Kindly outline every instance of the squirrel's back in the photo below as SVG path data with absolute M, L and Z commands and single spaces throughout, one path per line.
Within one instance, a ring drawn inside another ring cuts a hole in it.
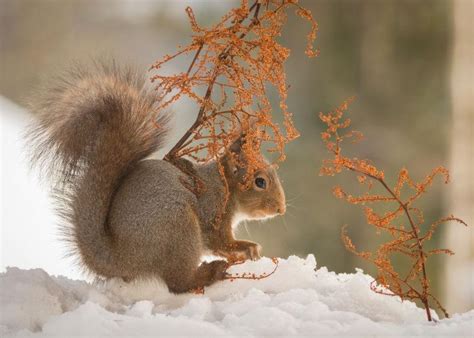
M 159 149 L 163 142 L 167 129 L 168 116 L 156 110 L 160 100 L 157 92 L 146 90 L 144 78 L 132 70 L 120 68 L 113 63 L 111 65 L 97 64 L 92 67 L 77 66 L 64 75 L 48 88 L 33 102 L 32 108 L 37 114 L 37 121 L 30 127 L 28 137 L 32 147 L 32 161 L 40 166 L 55 181 L 55 195 L 64 222 L 63 231 L 73 250 L 78 252 L 82 262 L 92 272 L 107 277 L 116 276 L 115 253 L 111 248 L 113 241 L 108 224 L 109 211 L 113 198 L 125 175 L 136 166 L 138 162 Z
M 114 240 L 114 250 L 120 257 L 120 276 L 146 276 L 153 274 L 162 276 L 162 270 L 171 265 L 179 269 L 183 261 L 193 261 L 197 252 L 201 253 L 203 249 L 201 229 L 197 219 L 198 201 L 196 196 L 189 187 L 193 186 L 193 180 L 168 161 L 150 159 L 142 161 L 125 177 L 115 195 L 109 214 L 109 224 L 111 235 Z

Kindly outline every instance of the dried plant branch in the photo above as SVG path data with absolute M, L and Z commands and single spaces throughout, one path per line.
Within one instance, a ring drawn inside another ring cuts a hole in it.
M 340 187 L 335 187 L 333 192 L 336 197 L 343 199 L 352 204 L 381 203 L 396 203 L 396 209 L 383 215 L 379 215 L 371 208 L 365 207 L 365 212 L 367 223 L 382 231 L 389 233 L 393 239 L 388 242 L 380 244 L 376 252 L 359 252 L 348 235 L 346 225 L 342 229 L 341 236 L 346 248 L 358 256 L 373 263 L 377 267 L 378 275 L 371 285 L 372 290 L 381 294 L 393 296 L 398 296 L 402 299 L 419 300 L 424 306 L 428 321 L 433 320 L 430 308 L 430 299 L 446 318 L 450 315 L 431 292 L 430 284 L 427 274 L 426 262 L 429 257 L 435 254 L 442 254 L 453 255 L 452 251 L 448 249 L 438 249 L 427 251 L 424 246 L 426 241 L 430 240 L 438 225 L 450 221 L 466 225 L 464 221 L 451 215 L 441 219 L 431 224 L 426 232 L 422 235 L 423 214 L 421 210 L 411 205 L 422 196 L 432 184 L 435 177 L 440 176 L 444 177 L 444 184 L 449 182 L 449 171 L 442 167 L 436 167 L 422 182 L 416 183 L 409 175 L 408 170 L 404 168 L 400 170 L 395 187 L 391 188 L 386 182 L 384 172 L 373 165 L 369 161 L 356 158 L 349 158 L 343 155 L 341 145 L 346 140 L 357 141 L 361 139 L 362 134 L 354 130 L 341 135 L 340 131 L 349 127 L 352 122 L 348 119 L 343 119 L 343 114 L 352 98 L 335 110 L 327 114 L 320 113 L 320 118 L 327 125 L 327 129 L 320 135 L 327 149 L 334 157 L 330 159 L 323 160 L 323 165 L 319 174 L 333 176 L 345 170 L 349 170 L 358 174 L 357 178 L 360 184 L 369 186 L 368 192 L 361 196 L 354 197 L 346 192 Z M 391 254 L 400 253 L 411 261 L 411 267 L 405 277 L 400 276 L 395 270 L 391 262 Z M 389 196 L 369 194 L 373 182 L 379 183 Z M 408 226 L 408 230 L 402 225 L 395 225 L 395 221 L 400 221 L 401 215 L 405 215 Z M 412 193 L 406 198 L 402 198 L 401 193 L 402 189 L 408 189 Z
M 240 7 L 234 8 L 224 15 L 220 22 L 208 28 L 199 27 L 191 7 L 186 10 L 193 34 L 191 43 L 179 49 L 175 54 L 167 55 L 150 67 L 155 73 L 151 79 L 162 94 L 162 108 L 167 107 L 183 97 L 187 97 L 196 102 L 199 107 L 195 121 L 164 158 L 174 163 L 179 158 L 187 156 L 197 161 L 206 162 L 221 155 L 239 133 L 245 134 L 245 140 L 250 146 L 245 148 L 247 177 L 251 177 L 256 171 L 266 165 L 261 158 L 261 147 L 264 142 L 273 143 L 273 151 L 278 153 L 277 161 L 285 160 L 284 147 L 286 143 L 299 136 L 286 105 L 287 88 L 284 63 L 289 55 L 289 50 L 277 42 L 287 18 L 287 9 L 293 7 L 298 15 L 308 21 L 311 25 L 306 53 L 309 57 L 319 54 L 313 47 L 313 42 L 316 37 L 317 25 L 312 16 L 310 11 L 300 6 L 297 0 L 256 0 L 251 6 L 247 0 L 242 0 Z M 159 73 L 164 65 L 177 58 L 194 53 L 190 64 L 186 72 L 166 76 Z M 265 89 L 267 84 L 273 85 L 278 90 L 280 98 L 280 109 L 285 119 L 282 128 L 272 118 L 272 108 Z
M 270 258 L 274 264 L 274 267 L 272 271 L 268 273 L 263 273 L 258 275 L 254 273 L 246 273 L 240 274 L 236 273 L 235 275 L 230 274 L 224 279 L 229 279 L 231 282 L 237 279 L 242 279 L 259 280 L 267 278 L 274 274 L 278 268 L 279 263 L 278 258 L 274 257 Z M 242 264 L 245 261 L 235 261 L 230 263 L 230 266 Z

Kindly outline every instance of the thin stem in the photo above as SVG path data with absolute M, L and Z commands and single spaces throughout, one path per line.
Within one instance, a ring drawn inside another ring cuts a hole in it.
M 403 209 L 408 219 L 411 226 L 413 235 L 417 245 L 420 257 L 422 269 L 423 279 L 421 282 L 423 289 L 423 295 L 419 298 L 423 304 L 425 308 L 428 321 L 432 321 L 432 319 L 429 307 L 428 296 L 429 282 L 428 282 L 426 270 L 424 260 L 423 248 L 422 243 L 418 235 L 417 229 L 410 214 L 406 203 L 403 203 L 400 199 L 385 182 L 384 179 L 362 171 L 356 169 L 356 168 L 345 166 L 350 170 L 360 173 L 377 181 L 381 183 L 384 188 L 388 191 L 399 204 Z
M 226 59 L 233 47 L 232 45 L 226 48 L 218 57 L 219 62 L 215 65 L 214 71 L 205 94 L 204 98 L 196 119 L 193 124 L 173 147 L 164 158 L 165 160 L 172 161 L 176 158 L 176 155 L 181 149 L 183 145 L 200 125 L 207 107 L 207 104 L 211 96 L 214 85 L 219 73 L 220 67 L 224 59 Z M 261 5 L 257 0 L 250 8 L 248 14 L 239 21 L 239 23 L 243 22 L 255 7 L 255 10 L 252 21 L 249 25 L 247 31 L 242 33 L 239 37 L 239 39 L 243 39 L 258 22 L 258 16 Z M 190 71 L 202 49 L 203 45 L 201 44 L 190 66 L 188 71 Z
M 187 75 L 188 77 L 191 71 L 194 66 L 195 63 L 198 58 L 201 51 L 203 47 L 203 42 L 201 42 L 199 47 L 187 71 Z
M 423 291 L 423 297 L 421 300 L 425 306 L 428 321 L 432 321 L 430 310 L 429 311 L 428 294 L 429 284 L 426 271 L 424 259 L 423 248 L 420 238 L 419 238 L 417 229 L 415 225 L 407 207 L 407 204 L 402 202 L 399 198 L 390 188 L 385 182 L 382 178 L 376 178 L 384 187 L 397 201 L 403 209 L 408 219 L 412 229 L 414 237 L 416 239 L 420 257 L 422 269 L 423 279 L 422 283 Z

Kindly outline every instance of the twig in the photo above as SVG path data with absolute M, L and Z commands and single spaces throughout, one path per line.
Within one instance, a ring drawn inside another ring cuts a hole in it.
M 195 121 L 193 124 L 180 139 L 165 156 L 164 159 L 173 162 L 175 161 L 177 153 L 181 150 L 183 145 L 199 126 L 202 122 L 203 117 L 209 100 L 211 96 L 214 85 L 219 73 L 219 69 L 222 63 L 228 56 L 233 46 L 228 46 L 218 57 L 219 62 L 215 65 L 213 74 L 210 81 L 203 100 L 203 103 L 200 108 Z M 255 8 L 253 19 L 248 28 L 248 32 L 242 33 L 239 37 L 239 39 L 243 39 L 253 26 L 258 23 L 258 15 L 261 5 L 257 0 L 249 9 L 248 15 L 239 21 L 239 24 L 245 20 L 254 8 Z M 188 75 L 191 70 L 203 47 L 203 44 L 201 44 L 191 64 L 188 69 Z

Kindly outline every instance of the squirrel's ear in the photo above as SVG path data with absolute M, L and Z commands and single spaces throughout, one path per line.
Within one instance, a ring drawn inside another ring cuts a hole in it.
M 245 158 L 242 152 L 242 148 L 245 142 L 245 138 L 246 134 L 241 132 L 240 134 L 232 143 L 228 148 L 226 155 L 222 158 L 231 176 L 232 177 L 239 176 L 244 169 L 242 166 L 245 162 Z
M 242 132 L 236 140 L 230 145 L 229 150 L 231 152 L 235 154 L 240 154 L 242 149 L 242 147 L 245 142 L 245 138 L 246 134 Z
M 246 121 L 245 120 L 245 124 L 241 125 L 241 129 L 239 135 L 234 141 L 229 148 L 229 151 L 235 154 L 241 154 L 242 148 L 244 144 L 246 141 L 247 131 L 252 130 L 250 129 L 256 128 L 257 119 L 255 118 L 251 118 Z

